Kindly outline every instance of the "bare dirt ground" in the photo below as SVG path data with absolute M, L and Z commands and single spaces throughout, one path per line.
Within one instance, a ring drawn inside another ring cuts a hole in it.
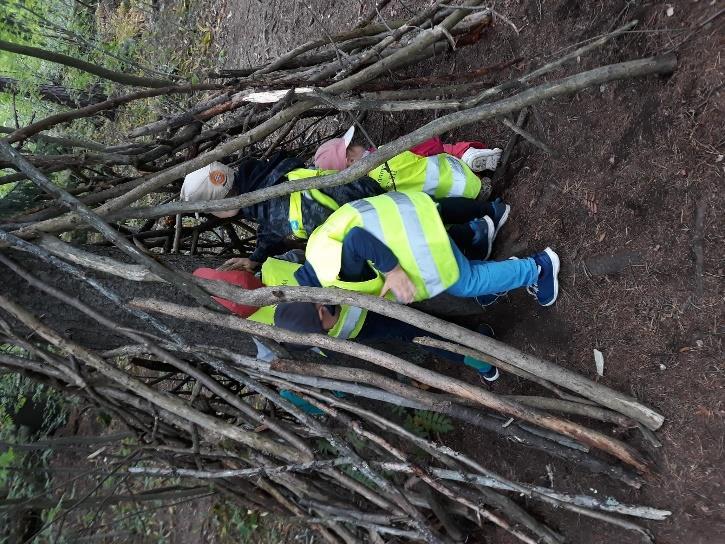
M 498 21 L 476 44 L 394 76 L 463 74 L 472 69 L 523 56 L 523 62 L 490 78 L 501 82 L 564 53 L 564 48 L 606 32 L 634 18 L 640 21 L 636 31 L 580 60 L 580 69 L 646 56 L 676 47 L 680 65 L 673 76 L 617 82 L 538 105 L 528 127 L 562 153 L 556 161 L 527 143 L 517 145 L 508 174 L 493 192 L 512 204 L 513 214 L 497 250 L 499 259 L 552 246 L 562 256 L 561 293 L 555 308 L 541 309 L 523 293 L 515 293 L 486 312 L 482 319 L 494 326 L 502 340 L 594 378 L 593 348 L 605 356 L 604 384 L 635 395 L 665 414 L 667 421 L 658 435 L 664 446 L 652 453 L 658 467 L 640 491 L 617 488 L 607 480 L 573 471 L 571 466 L 464 427 L 444 438 L 508 476 L 549 486 L 546 464 L 550 465 L 556 487 L 573 492 L 597 492 L 673 510 L 670 520 L 649 525 L 660 543 L 708 544 L 725 541 L 723 441 L 725 437 L 722 351 L 725 241 L 723 237 L 723 107 L 722 19 L 700 29 L 696 26 L 722 9 L 714 1 L 669 2 L 544 0 L 523 2 L 503 0 L 495 7 L 520 29 L 518 36 L 508 24 Z M 369 11 L 372 1 L 224 0 L 215 4 L 205 0 L 193 4 L 201 26 L 211 26 L 214 40 L 209 50 L 209 64 L 239 69 L 271 58 L 321 33 L 312 9 L 331 34 L 352 27 L 360 13 Z M 540 510 L 574 542 L 638 542 L 634 534 L 608 529 L 587 519 Z M 416 112 L 404 115 L 371 114 L 365 124 L 377 143 L 387 142 L 432 119 L 437 114 Z M 510 136 L 506 128 L 494 122 L 465 126 L 446 139 L 478 139 L 502 148 Z M 614 274 L 592 275 L 583 264 L 593 257 L 617 254 L 626 250 L 633 263 Z M 424 2 L 392 2 L 384 16 L 401 19 Z M 500 393 L 527 391 L 517 380 L 505 375 L 494 387 Z M 507 534 L 490 532 L 468 541 L 509 542 Z M 703 275 L 698 277 L 694 250 L 700 243 L 703 251 Z M 441 369 L 475 379 L 473 373 L 441 364 Z M 695 217 L 699 206 L 705 215 L 702 230 L 697 232 Z M 551 75 L 551 79 L 572 71 L 572 67 Z M 639 441 L 635 433 L 624 438 Z

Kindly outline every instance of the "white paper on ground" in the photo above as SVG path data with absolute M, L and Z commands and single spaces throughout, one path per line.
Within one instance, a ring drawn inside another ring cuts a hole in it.
M 597 373 L 599 376 L 603 376 L 604 368 L 604 358 L 602 352 L 596 349 L 593 350 L 593 351 L 596 368 Z

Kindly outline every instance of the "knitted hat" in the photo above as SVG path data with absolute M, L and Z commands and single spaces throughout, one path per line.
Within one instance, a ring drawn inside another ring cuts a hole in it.
M 295 332 L 306 334 L 318 333 L 323 335 L 325 332 L 320 321 L 316 305 L 313 303 L 281 303 L 276 306 L 274 318 L 275 326 Z M 285 343 L 286 348 L 298 350 L 305 349 L 309 346 L 297 344 Z
M 346 132 L 342 138 L 336 138 L 329 140 L 321 145 L 315 153 L 314 163 L 318 168 L 326 170 L 344 170 L 347 166 L 346 151 L 352 140 L 355 128 L 353 124 Z

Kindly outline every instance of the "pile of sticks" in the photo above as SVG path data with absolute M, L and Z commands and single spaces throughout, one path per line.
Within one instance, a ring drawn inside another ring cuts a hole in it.
M 44 208 L 14 218 L 0 227 L 0 263 L 50 305 L 79 312 L 106 334 L 123 339 L 117 347 L 101 352 L 73 340 L 5 292 L 0 295 L 0 341 L 19 349 L 15 354 L 0 353 L 0 367 L 24 374 L 102 407 L 130 429 L 145 460 L 124 468 L 129 474 L 186 477 L 227 495 L 245 507 L 310 523 L 327 542 L 423 541 L 433 543 L 464 540 L 468 529 L 490 523 L 526 542 L 563 543 L 564 536 L 527 512 L 514 498 L 522 497 L 640 533 L 647 540 L 651 532 L 629 518 L 663 520 L 670 512 L 542 487 L 506 478 L 463 453 L 412 433 L 384 411 L 385 404 L 438 413 L 510 440 L 512 445 L 534 449 L 637 489 L 652 468 L 648 456 L 634 446 L 581 422 L 596 421 L 596 428 L 637 429 L 646 444 L 658 445 L 654 434 L 665 418 L 635 399 L 554 364 L 415 309 L 357 293 L 311 288 L 265 288 L 251 291 L 194 276 L 166 266 L 158 250 L 192 255 L 204 248 L 217 254 L 248 251 L 254 236 L 253 225 L 219 219 L 184 227 L 181 215 L 239 208 L 296 191 L 345 184 L 426 138 L 477 121 L 497 119 L 523 137 L 536 139 L 507 117 L 544 100 L 617 79 L 669 73 L 677 66 L 674 56 L 650 57 L 597 68 L 535 85 L 537 80 L 634 27 L 633 22 L 520 77 L 490 87 L 473 81 L 453 86 L 432 78 L 387 88 L 381 76 L 475 40 L 497 17 L 490 11 L 436 5 L 409 20 L 374 24 L 305 44 L 262 66 L 211 75 L 231 80 L 224 83 L 165 87 L 136 92 L 41 120 L 11 132 L 0 143 L 0 165 L 18 170 L 0 181 L 27 179 L 50 196 Z M 344 112 L 421 110 L 428 108 L 455 110 L 394 141 L 338 174 L 286 183 L 228 199 L 201 203 L 172 202 L 167 193 L 184 175 L 211 162 L 240 153 L 261 156 L 293 142 L 285 139 L 302 120 Z M 395 354 L 326 336 L 298 334 L 238 318 L 214 303 L 210 294 L 253 306 L 301 300 L 358 306 L 415 325 L 448 341 L 422 338 L 418 342 L 486 360 L 542 390 L 539 396 L 506 396 L 418 366 Z M 86 150 L 51 157 L 26 154 L 10 145 L 44 137 L 44 130 L 149 96 L 213 91 L 186 112 L 133 130 L 128 139 L 145 139 L 110 147 L 66 138 L 69 148 Z M 174 330 L 158 316 L 208 324 L 263 342 L 276 354 L 268 362 L 256 358 L 249 347 L 236 349 L 208 344 Z M 129 298 L 103 280 L 110 274 L 131 282 L 168 283 L 168 298 Z M 110 257 L 60 241 L 58 233 L 95 229 L 115 251 Z M 126 316 L 121 322 L 103 307 L 87 305 L 62 287 L 68 282 L 81 282 Z M 82 192 L 72 193 L 55 185 L 47 175 L 68 167 L 85 179 Z M 303 343 L 323 349 L 326 362 L 284 352 L 279 342 Z M 290 390 L 321 412 L 314 417 L 279 394 Z M 281 89 L 272 105 L 248 102 L 250 94 Z M 53 269 L 64 281 L 48 282 L 37 275 L 32 263 Z M 395 380 L 394 372 L 439 391 L 431 392 Z M 138 203 L 151 195 L 166 202 L 145 208 Z M 345 365 L 348 356 L 367 363 L 364 369 Z M 179 218 L 161 226 L 156 220 L 166 215 Z M 218 244 L 203 240 L 206 233 L 216 233 Z M 475 78 L 504 65 L 479 70 Z

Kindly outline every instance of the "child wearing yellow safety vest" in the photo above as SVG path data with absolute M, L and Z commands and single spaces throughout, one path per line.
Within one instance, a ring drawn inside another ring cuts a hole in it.
M 300 286 L 335 287 L 382 296 L 392 293 L 398 301 L 406 304 L 431 298 L 443 292 L 456 296 L 475 299 L 482 303 L 489 297 L 525 286 L 543 307 L 553 305 L 558 295 L 559 257 L 550 247 L 529 257 L 496 262 L 467 259 L 450 238 L 434 201 L 426 193 L 389 193 L 347 204 L 338 210 L 311 236 L 306 249 L 306 262 L 294 275 Z M 275 313 L 275 325 L 299 332 L 310 332 L 300 327 L 310 325 L 313 305 L 299 304 L 293 306 L 279 305 Z M 328 329 L 333 317 L 325 307 L 317 307 L 320 328 Z M 296 319 L 297 314 L 308 317 Z
M 358 308 L 345 305 L 333 306 L 311 305 L 320 322 L 325 326 L 318 331 L 338 338 L 369 342 L 385 340 L 396 340 L 408 342 L 419 336 L 430 336 L 430 333 L 411 325 Z M 223 281 L 251 289 L 263 286 L 298 285 L 295 273 L 302 265 L 296 252 L 288 252 L 282 255 L 267 259 L 261 268 L 261 282 L 247 271 L 225 271 L 203 268 L 194 271 L 194 275 L 208 279 Z M 213 298 L 236 314 L 254 321 L 274 325 L 276 316 L 276 306 L 266 306 L 257 309 L 217 297 Z M 477 370 L 482 378 L 492 381 L 498 377 L 496 369 L 489 364 L 471 357 L 466 357 L 440 349 L 425 347 L 425 349 L 452 361 L 462 363 Z M 492 336 L 492 329 L 486 325 L 479 327 L 479 332 Z M 287 399 L 296 401 L 295 397 Z
M 490 180 L 486 179 L 484 184 L 476 173 L 486 170 L 495 170 L 501 157 L 502 150 L 498 148 L 486 149 L 481 142 L 460 142 L 453 144 L 444 144 L 437 136 L 415 146 L 409 150 L 399 154 L 369 172 L 369 176 L 373 179 L 386 191 L 424 192 L 436 199 L 451 197 L 477 198 L 480 194 L 484 200 L 490 193 Z M 342 137 L 329 140 L 320 146 L 316 152 L 314 163 L 319 168 L 330 170 L 343 170 L 374 150 L 365 148 L 361 145 L 351 144 L 354 134 L 354 125 Z
M 304 239 L 338 207 L 348 202 L 382 193 L 382 189 L 370 178 L 364 177 L 347 184 L 326 189 L 297 192 L 239 209 L 210 212 L 215 216 L 223 218 L 236 217 L 251 220 L 258 224 L 256 248 L 250 256 L 237 264 L 240 269 L 256 270 L 267 257 L 284 251 L 285 241 L 289 238 Z M 180 195 L 181 200 L 200 203 L 236 196 L 292 180 L 323 175 L 328 173 L 314 168 L 306 168 L 301 160 L 279 153 L 266 160 L 246 158 L 234 168 L 218 162 L 214 162 L 187 175 L 184 180 Z

